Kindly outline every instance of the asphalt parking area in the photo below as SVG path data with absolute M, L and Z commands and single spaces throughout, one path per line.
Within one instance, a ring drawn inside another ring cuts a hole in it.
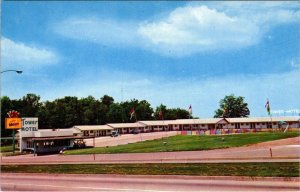
M 134 143 L 142 141 L 158 139 L 160 138 L 172 136 L 179 134 L 180 134 L 180 132 L 174 131 L 169 131 L 167 132 L 154 132 L 148 133 L 130 134 L 126 134 L 116 137 L 104 136 L 106 137 L 97 137 L 94 139 L 85 139 L 86 143 L 87 146 L 104 147 L 109 146 L 113 146 L 122 145 L 130 143 Z

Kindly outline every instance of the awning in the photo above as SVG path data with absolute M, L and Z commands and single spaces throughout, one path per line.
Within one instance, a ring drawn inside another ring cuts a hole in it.
M 63 137 L 45 137 L 31 138 L 28 140 L 37 141 L 42 141 L 57 140 L 72 139 L 83 139 L 86 137 L 71 136 L 65 136 Z

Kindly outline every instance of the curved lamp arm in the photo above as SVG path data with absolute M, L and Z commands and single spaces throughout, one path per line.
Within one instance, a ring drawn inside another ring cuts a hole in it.
M 24 71 L 16 70 L 3 70 L 5 71 L 1 71 L 1 73 L 8 72 L 13 71 L 11 72 L 15 72 L 19 74 L 20 74 Z

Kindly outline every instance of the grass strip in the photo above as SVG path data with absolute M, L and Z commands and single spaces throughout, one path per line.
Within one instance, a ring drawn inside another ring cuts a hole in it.
M 13 150 L 13 149 L 12 145 L 8 145 L 10 146 L 1 146 L 0 149 L 1 152 L 12 152 Z
M 300 132 L 298 131 L 284 133 L 280 132 L 268 133 L 250 133 L 231 135 L 202 136 L 192 135 L 185 136 L 181 135 L 171 136 L 171 137 L 159 139 L 148 141 L 139 142 L 130 144 L 110 147 L 100 147 L 83 149 L 73 150 L 69 150 L 64 153 L 67 155 L 90 154 L 102 154 L 125 153 L 141 153 L 156 152 L 187 151 L 208 150 L 224 148 L 235 147 L 243 146 L 263 142 L 281 139 L 300 136 Z
M 290 163 L 273 162 L 269 163 L 183 163 L 181 164 L 177 163 L 155 164 L 82 164 L 48 165 L 1 165 L 1 171 L 4 173 L 31 173 L 70 174 L 110 174 L 133 175 L 182 175 L 205 176 L 239 176 L 262 177 L 299 177 L 299 163 L 295 162 Z

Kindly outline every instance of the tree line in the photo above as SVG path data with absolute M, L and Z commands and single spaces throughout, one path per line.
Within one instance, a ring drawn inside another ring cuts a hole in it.
M 169 109 L 164 105 L 157 106 L 155 110 L 153 109 L 148 101 L 133 99 L 129 101 L 121 102 L 115 102 L 113 97 L 105 95 L 99 99 L 96 99 L 92 96 L 82 98 L 78 98 L 73 96 L 68 96 L 50 101 L 40 102 L 40 96 L 30 93 L 20 99 L 11 99 L 7 96 L 1 97 L 1 136 L 4 137 L 11 135 L 11 131 L 5 129 L 5 118 L 8 117 L 7 114 L 10 110 L 14 110 L 18 111 L 21 117 L 39 117 L 39 129 L 64 128 L 69 128 L 75 125 L 103 125 L 109 123 L 126 123 L 147 120 L 169 120 L 193 118 L 191 114 L 187 110 L 178 108 L 171 108 Z M 228 118 L 239 117 L 248 117 L 250 113 L 248 108 L 248 104 L 244 102 L 244 97 L 238 96 L 237 98 L 234 94 L 223 97 L 218 104 L 220 104 L 219 109 L 216 110 L 214 117 Z M 129 113 L 134 109 L 134 117 Z
M 3 137 L 11 135 L 11 131 L 5 129 L 5 118 L 8 118 L 7 113 L 11 110 L 19 111 L 20 117 L 39 117 L 39 129 L 64 128 L 69 128 L 75 125 L 103 125 L 109 123 L 126 123 L 145 120 L 167 120 L 184 119 L 193 118 L 187 110 L 178 108 L 172 108 L 168 109 L 163 103 L 154 110 L 148 101 L 133 99 L 129 101 L 121 102 L 115 102 L 113 97 L 105 95 L 99 99 L 97 99 L 92 96 L 82 98 L 78 98 L 73 96 L 68 96 L 50 101 L 40 102 L 40 96 L 32 93 L 30 93 L 19 99 L 11 99 L 7 96 L 1 96 L 1 136 Z M 130 112 L 133 108 L 135 112 L 134 118 L 131 118 Z

